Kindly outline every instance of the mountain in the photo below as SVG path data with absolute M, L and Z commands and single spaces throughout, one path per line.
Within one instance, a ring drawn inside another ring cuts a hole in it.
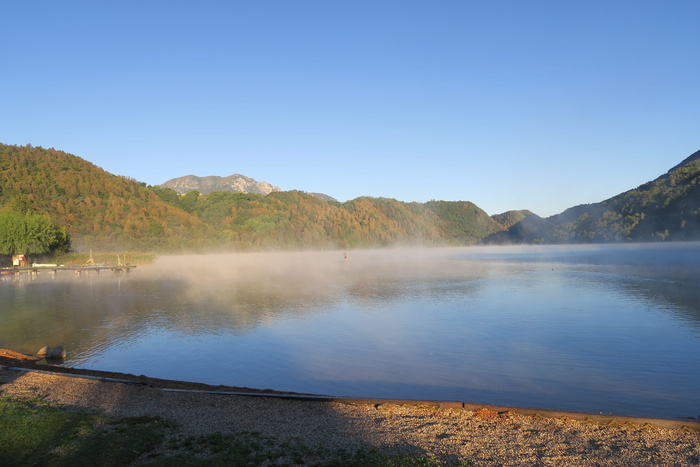
M 158 187 L 156 191 L 163 199 L 194 215 L 208 225 L 217 228 L 220 244 L 234 245 L 238 248 L 355 248 L 397 245 L 459 245 L 474 244 L 487 235 L 503 229 L 501 225 L 496 223 L 482 210 L 468 202 L 437 202 L 451 207 L 452 216 L 444 215 L 428 203 L 405 203 L 394 199 L 362 197 L 343 203 L 335 201 L 326 202 L 311 194 L 299 191 L 274 192 L 267 195 L 225 192 L 213 192 L 209 195 L 197 196 L 195 191 L 181 197 L 171 190 Z
M 52 148 L 0 145 L 0 209 L 29 209 L 49 216 L 52 222 L 65 227 L 75 250 L 122 251 L 128 250 L 164 252 L 275 248 L 297 249 L 360 248 L 396 245 L 472 245 L 484 237 L 504 229 L 481 209 L 469 202 L 405 203 L 394 199 L 363 197 L 342 203 L 299 191 L 273 191 L 268 194 L 216 191 L 203 195 L 194 190 L 182 195 L 167 187 L 147 185 L 127 177 L 113 175 L 79 157 Z
M 336 199 L 328 195 L 321 193 L 317 193 L 312 192 L 308 193 L 324 201 L 337 201 Z
M 598 203 L 575 206 L 548 218 L 531 215 L 513 225 L 506 231 L 496 233 L 484 239 L 484 243 L 585 243 L 674 240 L 700 240 L 700 151 L 697 151 L 657 179 Z
M 128 250 L 162 252 L 262 249 L 311 249 L 380 247 L 398 245 L 469 245 L 479 243 L 581 243 L 594 242 L 684 240 L 700 239 L 700 151 L 692 155 L 658 179 L 599 203 L 576 206 L 546 220 L 526 211 L 510 211 L 492 217 L 469 201 L 432 201 L 425 203 L 407 203 L 388 198 L 361 197 L 342 203 L 300 191 L 273 191 L 268 194 L 219 191 L 201 194 L 197 190 L 181 195 L 167 187 L 147 185 L 127 177 L 113 175 L 79 157 L 52 148 L 0 145 L 0 209 L 32 211 L 49 216 L 52 222 L 65 228 L 76 251 L 118 251 Z
M 425 205 L 434 212 L 445 224 L 443 228 L 445 238 L 459 243 L 459 239 L 464 237 L 481 239 L 493 233 L 501 231 L 505 228 L 493 219 L 483 210 L 471 202 L 459 201 L 454 202 L 448 201 L 429 201 Z
M 507 229 L 521 221 L 527 217 L 534 214 L 528 210 L 513 210 L 503 213 L 493 215 L 490 217 Z
M 234 174 L 226 177 L 214 176 L 201 177 L 189 175 L 169 180 L 158 186 L 171 189 L 180 195 L 184 195 L 190 192 L 195 191 L 201 194 L 209 194 L 216 191 L 247 193 L 253 193 L 266 195 L 273 192 L 279 192 L 281 189 L 266 182 L 258 182 L 251 178 L 238 174 Z M 309 193 L 324 201 L 336 201 L 335 199 L 322 193 Z
M 281 189 L 266 182 L 258 182 L 251 178 L 238 174 L 234 174 L 226 177 L 214 176 L 199 177 L 192 175 L 185 176 L 169 180 L 159 186 L 172 189 L 178 194 L 183 195 L 191 191 L 196 191 L 202 194 L 208 194 L 215 191 L 224 191 L 248 193 L 268 194 L 272 192 L 279 192 Z
M 0 144 L 0 208 L 18 205 L 29 206 L 35 211 L 49 215 L 53 221 L 66 227 L 75 249 L 86 251 L 93 247 L 96 251 L 107 251 L 131 249 L 151 249 L 156 250 L 175 249 L 182 243 L 190 246 L 194 244 L 189 238 L 205 238 L 210 235 L 212 229 L 204 224 L 195 216 L 175 207 L 164 201 L 151 189 L 133 179 L 113 175 L 81 158 L 58 150 L 28 146 L 15 146 Z

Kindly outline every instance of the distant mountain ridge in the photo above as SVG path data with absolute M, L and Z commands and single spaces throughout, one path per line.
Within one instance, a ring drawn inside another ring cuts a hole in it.
M 279 187 L 270 184 L 266 182 L 259 182 L 249 177 L 238 174 L 234 174 L 225 177 L 217 176 L 209 176 L 201 177 L 193 175 L 189 175 L 169 180 L 159 185 L 165 188 L 169 188 L 181 195 L 183 195 L 191 191 L 197 191 L 202 194 L 208 194 L 215 191 L 225 191 L 245 193 L 253 193 L 266 195 L 270 193 L 282 191 Z
M 526 218 L 534 214 L 528 210 L 512 210 L 504 213 L 492 215 L 491 217 L 497 222 L 507 229 Z
M 504 244 L 509 243 L 589 243 L 662 241 L 666 240 L 685 241 L 700 239 L 700 151 L 697 151 L 656 179 L 601 202 L 576 206 L 548 218 L 542 218 L 533 214 L 513 225 L 507 231 L 497 232 L 484 239 L 484 243 Z
M 389 198 L 362 197 L 342 203 L 300 191 L 271 191 L 267 194 L 224 190 L 218 185 L 208 194 L 201 194 L 202 185 L 183 187 L 189 193 L 181 195 L 171 188 L 147 185 L 132 178 L 113 175 L 79 157 L 52 148 L 0 145 L 0 210 L 28 210 L 49 215 L 52 221 L 66 228 L 74 248 L 80 251 L 210 251 L 278 248 L 296 249 L 361 248 L 401 245 L 439 246 L 484 243 L 588 243 L 645 241 L 700 240 L 700 150 L 655 180 L 601 202 L 573 207 L 557 215 L 544 219 L 526 210 L 508 212 L 491 216 L 469 201 L 432 201 L 425 203 L 408 203 Z
M 65 227 L 74 250 L 107 252 L 116 251 L 192 252 L 263 249 L 294 249 L 365 248 L 399 245 L 468 245 L 505 228 L 472 203 L 439 201 L 424 203 L 407 203 L 388 198 L 361 197 L 343 203 L 322 199 L 322 194 L 297 191 L 273 191 L 267 194 L 221 190 L 202 195 L 197 190 L 181 195 L 168 187 L 150 186 L 129 177 L 114 175 L 79 157 L 51 148 L 0 144 L 0 210 L 28 210 L 48 215 L 55 224 Z

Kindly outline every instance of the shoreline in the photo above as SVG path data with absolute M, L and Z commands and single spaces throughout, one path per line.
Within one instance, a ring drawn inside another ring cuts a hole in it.
M 376 406 L 389 404 L 406 406 L 433 407 L 441 409 L 486 410 L 498 413 L 516 413 L 523 416 L 546 418 L 575 420 L 604 425 L 624 425 L 651 426 L 659 428 L 678 429 L 700 432 L 700 420 L 690 418 L 686 419 L 656 418 L 629 416 L 609 414 L 566 411 L 550 409 L 504 406 L 456 401 L 346 397 L 276 391 L 272 389 L 260 389 L 151 378 L 147 376 L 64 367 L 41 362 L 41 358 L 16 352 L 6 349 L 0 349 L 0 368 L 17 371 L 27 371 L 53 374 L 126 384 L 144 385 L 166 391 L 221 395 L 277 398 L 281 399 L 371 405 Z
M 378 449 L 384 452 L 428 456 L 445 463 L 468 462 L 473 466 L 512 465 L 563 465 L 576 466 L 611 465 L 700 465 L 700 433 L 690 428 L 667 428 L 623 422 L 602 423 L 592 419 L 578 420 L 565 416 L 550 418 L 540 415 L 526 415 L 513 410 L 497 411 L 484 406 L 460 407 L 407 404 L 403 401 L 349 400 L 313 400 L 310 395 L 288 394 L 237 388 L 226 388 L 128 375 L 50 367 L 37 364 L 38 358 L 0 350 L 0 396 L 41 400 L 75 410 L 97 411 L 110 417 L 154 416 L 176 421 L 183 436 L 217 433 L 253 432 L 272 437 L 280 442 L 299 442 L 309 446 L 323 446 L 352 451 L 358 449 Z M 227 389 L 243 390 L 234 394 L 226 394 Z

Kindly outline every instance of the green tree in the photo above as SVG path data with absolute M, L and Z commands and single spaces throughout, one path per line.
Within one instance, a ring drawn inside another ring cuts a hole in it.
M 68 250 L 68 239 L 65 229 L 53 223 L 47 215 L 30 212 L 23 213 L 10 210 L 0 211 L 0 254 L 10 255 L 21 254 L 43 254 Z

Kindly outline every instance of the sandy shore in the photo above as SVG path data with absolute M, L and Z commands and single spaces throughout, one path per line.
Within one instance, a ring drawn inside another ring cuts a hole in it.
M 433 455 L 445 462 L 468 461 L 475 466 L 511 465 L 604 466 L 662 465 L 667 466 L 700 465 L 700 432 L 686 429 L 669 429 L 633 424 L 618 426 L 560 418 L 542 418 L 483 409 L 471 410 L 422 406 L 307 401 L 254 396 L 224 395 L 189 391 L 205 389 L 202 385 L 133 378 L 136 384 L 71 376 L 55 368 L 36 366 L 36 359 L 7 351 L 0 351 L 0 396 L 40 398 L 80 410 L 97 410 L 109 416 L 157 416 L 178 421 L 182 435 L 252 431 L 284 441 L 298 441 L 310 446 L 321 445 L 350 450 L 373 447 L 390 452 L 415 453 Z M 13 369 L 23 366 L 31 371 Z M 186 392 L 171 391 L 173 387 Z

